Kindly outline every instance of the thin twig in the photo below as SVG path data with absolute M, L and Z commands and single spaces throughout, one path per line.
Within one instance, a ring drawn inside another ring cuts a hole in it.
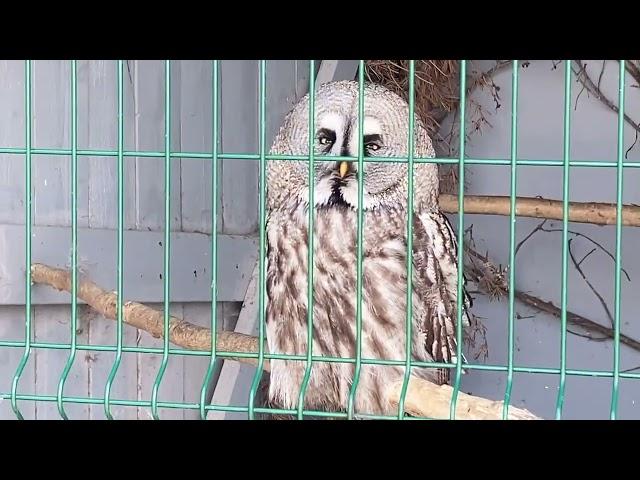
M 578 266 L 582 264 L 590 255 L 597 251 L 597 248 L 594 248 L 591 250 L 586 254 L 583 257 L 577 264 Z
M 625 155 L 624 157 L 627 161 L 629 152 L 633 149 L 637 142 L 639 137 L 639 130 L 636 130 L 635 132 L 635 136 L 634 141 L 630 147 L 625 151 Z
M 487 294 L 492 298 L 504 298 L 508 292 L 508 284 L 506 280 L 505 270 L 496 266 L 489 260 L 488 255 L 483 255 L 477 252 L 472 242 L 465 242 L 465 250 L 471 263 L 465 270 L 465 274 L 470 279 L 478 284 L 483 293 Z M 562 319 L 562 309 L 556 306 L 552 302 L 543 300 L 529 293 L 523 292 L 516 289 L 513 295 L 517 300 L 541 312 L 547 313 L 558 319 Z M 610 339 L 615 338 L 615 333 L 612 329 L 587 318 L 567 310 L 566 315 L 568 324 L 577 326 L 587 331 L 601 335 Z M 620 342 L 635 350 L 640 351 L 640 342 L 621 333 Z
M 568 252 L 571 259 L 576 269 L 585 282 L 593 293 L 598 299 L 602 306 L 610 322 L 612 327 L 614 326 L 614 320 L 609 309 L 607 304 L 604 299 L 595 288 L 584 273 L 579 264 L 574 257 L 573 252 L 571 248 L 571 244 L 574 239 L 568 239 Z
M 598 333 L 611 339 L 615 338 L 615 332 L 610 328 L 567 310 L 566 315 L 568 325 L 569 324 L 583 328 L 586 330 Z M 526 304 L 535 308 L 540 311 L 553 315 L 555 318 L 560 319 L 563 311 L 551 302 L 542 300 L 534 296 L 524 292 L 516 291 L 514 295 L 517 299 Z M 635 350 L 640 351 L 640 342 L 632 338 L 620 333 L 620 342 Z
M 593 244 L 606 254 L 615 262 L 615 256 L 600 244 L 588 236 L 579 232 L 568 230 L 568 233 L 583 238 L 587 240 Z M 549 229 L 541 228 L 540 230 L 548 233 L 553 232 L 562 232 L 562 229 L 554 229 L 556 228 Z M 625 275 L 628 281 L 632 281 L 627 271 L 623 268 L 620 269 Z
M 585 66 L 580 59 L 573 61 L 579 66 L 578 70 L 573 70 L 580 82 L 599 100 L 609 108 L 616 113 L 618 113 L 618 106 L 613 103 L 610 99 L 609 100 L 587 74 Z M 625 113 L 624 116 L 625 121 L 633 128 L 637 131 L 640 131 L 640 124 L 636 123 L 629 115 Z
M 630 60 L 626 61 L 625 66 L 627 71 L 634 79 L 640 86 L 640 68 L 635 64 L 633 60 Z
M 610 339 L 607 337 L 597 337 L 599 338 L 594 337 L 589 333 L 584 334 L 582 333 L 576 332 L 568 328 L 567 329 L 567 333 L 583 338 L 593 341 L 600 342 L 605 341 Z
M 525 242 L 529 240 L 533 235 L 539 231 L 540 231 L 547 221 L 547 219 L 545 219 L 532 230 L 523 240 L 519 242 L 515 250 L 514 255 L 515 257 L 522 246 L 523 246 Z

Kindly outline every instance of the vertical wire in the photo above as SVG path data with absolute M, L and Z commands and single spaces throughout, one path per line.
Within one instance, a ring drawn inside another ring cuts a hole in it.
M 76 340 L 77 320 L 77 206 L 77 131 L 77 60 L 71 60 L 71 118 L 72 122 L 71 133 L 71 252 L 71 326 L 70 353 L 64 368 L 58 385 L 57 396 L 57 405 L 60 416 L 65 419 L 68 419 L 63 403 L 63 392 L 66 381 L 75 359 L 77 342 Z
M 157 401 L 160 385 L 167 367 L 169 356 L 170 286 L 169 280 L 170 270 L 170 241 L 171 197 L 170 193 L 171 185 L 171 159 L 170 155 L 171 135 L 171 60 L 165 60 L 165 177 L 165 227 L 164 250 L 164 271 L 163 275 L 164 295 L 164 308 L 163 312 L 164 316 L 163 335 L 163 357 L 152 391 L 152 415 L 154 419 L 158 420 L 158 408 Z
M 405 372 L 398 408 L 398 416 L 400 420 L 405 418 L 404 411 L 405 399 L 411 372 L 412 344 L 413 300 L 413 213 L 414 207 L 413 203 L 414 189 L 414 127 L 415 105 L 415 60 L 409 60 L 409 95 L 408 148 L 408 161 L 407 216 L 406 264 L 407 272 L 406 324 L 405 329 L 406 333 L 405 346 L 406 359 Z
M 31 189 L 32 177 L 32 141 L 31 136 L 32 116 L 31 97 L 32 67 L 31 60 L 25 60 L 25 203 L 25 270 L 26 274 L 25 283 L 25 350 L 13 378 L 11 392 L 11 408 L 18 419 L 23 420 L 23 416 L 17 404 L 17 387 L 31 353 L 31 333 L 32 329 L 31 316 L 31 276 L 32 238 L 32 193 Z
M 117 165 L 118 177 L 117 193 L 118 211 L 117 238 L 117 299 L 116 310 L 117 314 L 116 335 L 116 354 L 112 368 L 110 372 L 105 386 L 104 403 L 105 414 L 108 419 L 114 419 L 111 410 L 111 389 L 122 360 L 123 322 L 123 284 L 124 264 L 123 249 L 124 213 L 124 160 L 123 156 L 124 144 L 124 117 L 123 72 L 123 61 L 118 59 L 117 66 L 118 137 Z
M 249 400 L 248 411 L 249 419 L 253 420 L 255 416 L 254 406 L 256 393 L 262 375 L 264 363 L 265 314 L 265 301 L 266 293 L 265 270 L 265 253 L 266 247 L 265 243 L 266 217 L 265 207 L 266 187 L 266 154 L 265 150 L 266 130 L 265 120 L 266 102 L 266 60 L 260 60 L 260 74 L 259 87 L 260 98 L 259 119 L 260 125 L 259 148 L 259 166 L 260 172 L 259 176 L 260 180 L 259 195 L 259 300 L 259 342 L 258 363 L 257 368 L 249 394 Z
M 458 203 L 459 214 L 458 221 L 458 247 L 457 251 L 458 255 L 457 312 L 457 327 L 456 325 L 457 349 L 456 378 L 452 393 L 450 409 L 450 418 L 454 420 L 462 370 L 462 329 L 463 295 L 464 249 L 464 188 L 465 178 L 464 174 L 465 146 L 466 127 L 465 123 L 466 105 L 466 60 L 461 60 L 460 63 L 460 134 L 458 182 L 459 186 Z
M 207 387 L 211 379 L 216 360 L 217 346 L 217 298 L 218 294 L 217 267 L 217 225 L 218 203 L 218 123 L 219 116 L 218 107 L 218 71 L 219 61 L 215 59 L 212 63 L 212 146 L 211 168 L 212 170 L 211 179 L 211 209 L 212 213 L 211 224 L 211 270 L 212 274 L 211 291 L 211 354 L 209 366 L 202 385 L 200 399 L 200 415 L 203 420 L 206 418 L 206 410 L 205 406 Z
M 364 137 L 363 133 L 364 117 L 364 74 L 365 68 L 364 61 L 360 59 L 358 74 L 359 89 L 358 98 L 358 120 L 359 130 L 358 167 L 357 171 L 358 189 L 357 230 L 357 260 L 356 283 L 357 294 L 356 307 L 356 359 L 354 375 L 351 389 L 348 400 L 348 413 L 347 418 L 351 420 L 354 416 L 354 405 L 356 393 L 360 378 L 362 357 L 361 353 L 362 341 L 362 277 L 364 222 L 364 193 L 363 188 L 364 150 Z
M 298 401 L 298 419 L 303 420 L 304 400 L 312 369 L 313 333 L 313 314 L 314 256 L 314 203 L 315 165 L 314 161 L 315 147 L 315 61 L 310 59 L 309 82 L 309 166 L 308 186 L 309 190 L 308 207 L 308 258 L 307 321 L 308 325 L 307 334 L 307 363 Z
M 517 143 L 518 139 L 517 130 L 518 76 L 518 60 L 513 60 L 512 85 L 512 116 L 511 139 L 511 181 L 510 204 L 510 255 L 509 288 L 508 349 L 508 361 L 507 382 L 504 399 L 503 419 L 508 419 L 508 410 L 511 396 L 513 380 L 514 336 L 515 267 L 515 246 L 516 224 L 517 168 Z
M 558 394 L 556 405 L 556 419 L 561 419 L 565 395 L 566 375 L 566 353 L 567 331 L 567 319 L 568 243 L 569 188 L 570 172 L 570 154 L 571 114 L 571 61 L 565 61 L 565 77 L 564 94 L 565 98 L 564 107 L 564 124 L 563 133 L 564 141 L 563 164 L 563 219 L 562 242 L 561 311 L 561 355 L 560 374 Z
M 623 184 L 624 136 L 625 96 L 625 72 L 626 60 L 619 60 L 619 84 L 618 135 L 617 154 L 618 152 L 617 175 L 616 226 L 616 250 L 615 273 L 615 299 L 614 322 L 614 362 L 610 419 L 615 420 L 617 416 L 617 409 L 619 389 L 620 340 L 621 290 L 621 264 L 622 214 Z

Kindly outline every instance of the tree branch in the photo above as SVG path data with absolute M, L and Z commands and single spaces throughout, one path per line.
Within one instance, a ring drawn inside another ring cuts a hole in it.
M 616 204 L 589 202 L 569 202 L 569 221 L 573 222 L 603 225 L 616 225 Z M 541 198 L 520 197 L 516 198 L 516 215 L 535 218 L 543 218 L 559 220 L 563 220 L 563 202 Z M 465 195 L 464 200 L 464 213 L 471 214 L 502 215 L 510 215 L 510 196 L 487 196 Z M 625 204 L 622 209 L 622 224 L 626 226 L 640 226 L 640 207 Z M 458 213 L 458 195 L 440 194 L 439 203 L 443 211 L 447 213 Z
M 569 311 L 567 311 L 567 324 L 574 325 L 604 336 L 611 339 L 614 339 L 614 331 L 610 328 L 604 326 L 591 320 Z M 532 295 L 519 291 L 515 291 L 515 297 L 522 302 L 543 312 L 548 313 L 559 319 L 561 318 L 561 309 L 556 306 L 551 302 L 544 301 Z M 620 334 L 620 342 L 640 352 L 640 342 L 621 333 Z
M 169 340 L 174 344 L 185 349 L 205 351 L 211 349 L 211 330 L 207 328 L 198 326 L 171 316 L 169 323 Z M 145 305 L 136 302 L 128 301 L 123 304 L 123 322 L 134 327 L 147 332 L 156 338 L 162 338 L 164 330 L 164 319 L 163 312 L 155 310 Z M 109 319 L 115 320 L 117 315 L 117 293 L 106 291 L 91 281 L 84 279 L 78 282 L 78 298 L 84 301 L 97 312 Z M 42 264 L 34 263 L 31 268 L 32 281 L 37 284 L 45 284 L 61 291 L 71 292 L 71 276 L 69 271 L 52 267 Z M 235 352 L 248 352 L 258 353 L 258 338 L 234 332 L 222 331 L 217 334 L 217 347 L 218 351 Z M 257 365 L 257 358 L 232 358 L 244 363 Z M 266 363 L 265 370 L 268 370 L 268 363 Z
M 404 410 L 409 414 L 425 417 L 448 418 L 452 391 L 450 386 L 439 386 L 418 378 L 410 377 Z M 184 348 L 196 350 L 209 350 L 211 346 L 211 330 L 179 319 L 171 316 L 169 328 L 169 339 L 173 343 Z M 123 304 L 123 322 L 145 331 L 157 338 L 162 338 L 164 329 L 163 325 L 163 313 L 139 303 L 128 301 Z M 460 392 L 458 395 L 456 419 L 501 419 L 503 403 L 469 395 Z M 115 292 L 107 292 L 89 280 L 83 279 L 78 282 L 78 297 L 105 317 L 114 320 L 116 316 L 117 304 L 117 296 Z M 32 282 L 39 284 L 45 284 L 62 291 L 71 292 L 71 273 L 67 270 L 60 269 L 37 263 L 31 266 Z M 233 332 L 217 332 L 217 346 L 219 351 L 257 353 L 259 338 Z M 539 419 L 526 410 L 509 406 L 509 419 L 522 420 Z M 391 402 L 398 405 L 402 386 L 402 380 L 388 386 L 387 393 Z M 257 364 L 256 359 L 243 358 L 232 358 L 243 363 Z M 264 369 L 268 371 L 270 363 L 264 362 Z
M 437 385 L 412 376 L 408 385 L 404 411 L 412 415 L 440 419 L 448 419 L 450 415 L 450 406 L 454 389 L 448 385 Z M 456 403 L 456 419 L 463 420 L 497 420 L 502 418 L 504 403 L 500 401 L 495 401 L 459 392 Z M 536 420 L 541 418 L 531 414 L 528 410 L 509 406 L 508 413 L 508 420 Z M 403 382 L 400 380 L 387 386 L 387 397 L 396 405 L 399 401 Z

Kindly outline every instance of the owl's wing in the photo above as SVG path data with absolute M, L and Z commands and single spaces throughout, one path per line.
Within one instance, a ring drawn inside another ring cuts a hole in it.
M 457 347 L 456 335 L 458 266 L 457 261 L 458 246 L 454 232 L 448 219 L 440 211 L 430 211 L 414 216 L 414 239 L 413 248 L 415 269 L 414 273 L 421 281 L 426 291 L 420 296 L 424 304 L 424 318 L 419 320 L 426 337 L 425 347 L 436 362 L 456 363 Z M 466 289 L 466 279 L 463 272 L 463 303 L 462 322 L 463 328 L 470 325 L 469 310 L 473 303 Z M 440 375 L 442 380 L 448 382 L 450 375 L 450 369 L 442 369 Z M 467 360 L 463 357 L 463 363 Z

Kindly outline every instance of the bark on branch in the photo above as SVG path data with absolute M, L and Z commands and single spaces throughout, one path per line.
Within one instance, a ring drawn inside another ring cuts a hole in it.
M 440 386 L 415 378 L 411 378 L 408 386 L 405 404 L 406 413 L 425 417 L 448 418 L 452 391 L 451 386 Z M 171 316 L 169 324 L 169 340 L 176 345 L 187 349 L 200 350 L 211 350 L 211 330 Z M 158 338 L 162 338 L 164 330 L 163 313 L 136 302 L 128 301 L 123 304 L 123 321 Z M 502 402 L 485 399 L 458 392 L 456 419 L 502 419 Z M 87 279 L 80 279 L 78 283 L 77 296 L 106 318 L 114 320 L 117 314 L 117 293 L 108 292 Z M 71 271 L 34 263 L 31 267 L 32 282 L 47 285 L 61 291 L 71 292 Z M 233 332 L 222 331 L 217 334 L 217 351 L 257 353 L 259 344 L 258 338 Z M 513 407 L 509 407 L 509 419 L 529 420 L 538 418 L 526 410 Z M 392 402 L 397 405 L 400 397 L 403 382 L 398 382 L 388 386 L 387 394 Z M 256 365 L 256 359 L 239 357 L 233 359 L 241 362 Z M 267 360 L 264 364 L 264 369 L 268 371 L 269 364 Z
M 569 202 L 569 221 L 573 222 L 603 225 L 616 225 L 616 204 L 589 202 Z M 517 197 L 516 202 L 516 215 L 535 218 L 563 220 L 563 201 L 551 200 L 541 198 Z M 510 215 L 510 198 L 506 196 L 486 196 L 464 195 L 464 212 L 468 214 Z M 622 224 L 626 226 L 640 226 L 640 207 L 633 205 L 624 205 L 622 209 Z M 443 211 L 447 213 L 458 213 L 458 195 L 442 194 L 439 197 L 439 203 Z
M 450 418 L 450 404 L 454 388 L 448 385 L 438 385 L 413 377 L 409 381 L 405 403 L 405 413 L 418 416 L 442 419 Z M 460 392 L 458 392 L 455 417 L 460 420 L 491 420 L 502 419 L 504 403 L 500 401 L 494 401 Z M 527 410 L 509 406 L 507 419 L 512 420 L 533 420 L 540 419 Z M 402 386 L 402 381 L 397 381 L 388 386 L 387 394 L 389 399 L 395 404 L 399 402 Z
M 171 316 L 169 323 L 169 340 L 175 345 L 185 349 L 206 351 L 211 349 L 211 330 Z M 123 303 L 123 322 L 134 327 L 147 332 L 156 338 L 162 338 L 164 330 L 164 317 L 163 312 L 155 310 L 145 305 L 132 301 L 128 301 Z M 78 281 L 77 296 L 106 318 L 115 320 L 117 315 L 117 293 L 106 291 L 91 281 L 84 279 Z M 61 269 L 34 262 L 31 267 L 32 283 L 48 285 L 58 290 L 71 293 L 71 274 L 69 270 Z M 234 332 L 222 331 L 217 334 L 216 346 L 219 351 L 258 353 L 258 338 Z M 256 365 L 258 360 L 251 358 L 236 358 L 241 362 Z M 268 362 L 265 362 L 265 370 L 269 371 Z

